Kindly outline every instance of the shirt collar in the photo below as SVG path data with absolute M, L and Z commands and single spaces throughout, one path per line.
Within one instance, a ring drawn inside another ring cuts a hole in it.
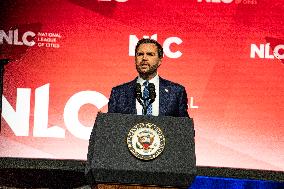
M 152 83 L 157 84 L 159 80 L 159 77 L 157 73 L 156 76 L 148 81 L 150 82 L 148 83 Z M 143 83 L 147 80 L 145 80 L 139 76 L 138 75 L 137 83 L 140 83 L 138 84 L 143 85 Z

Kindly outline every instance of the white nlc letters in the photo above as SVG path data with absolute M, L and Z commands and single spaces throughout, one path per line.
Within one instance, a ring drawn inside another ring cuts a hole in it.
M 35 45 L 35 42 L 33 41 L 34 40 L 28 41 L 28 37 L 35 37 L 36 34 L 34 32 L 30 31 L 25 32 L 21 37 L 22 41 L 19 41 L 19 38 L 18 29 L 14 30 L 9 30 L 7 35 L 4 30 L 0 30 L 0 44 L 2 44 L 4 43 L 4 39 L 8 44 L 13 45 L 22 45 L 31 46 Z
M 274 59 L 276 57 L 278 59 L 284 59 L 284 53 L 282 54 L 280 54 L 280 50 L 284 51 L 284 45 L 282 44 L 277 45 L 273 50 L 272 48 L 273 54 L 270 54 L 270 48 L 271 50 L 270 43 L 266 43 L 268 44 L 260 44 L 259 47 L 255 44 L 251 44 L 251 47 L 250 58 L 255 58 L 257 54 L 259 58 Z
M 164 42 L 162 46 L 163 46 L 163 48 L 165 56 L 166 56 L 170 58 L 178 58 L 182 56 L 182 53 L 180 51 L 172 52 L 170 49 L 170 45 L 174 43 L 178 45 L 180 45 L 183 41 L 178 37 L 168 37 Z M 139 40 L 136 35 L 130 35 L 129 38 L 129 56 L 135 56 L 135 47 L 137 43 Z M 148 36 L 143 36 L 143 38 L 150 38 L 156 40 L 157 40 L 157 34 L 155 34 L 150 37 Z
M 88 140 L 92 129 L 92 127 L 82 125 L 78 119 L 78 115 L 80 108 L 85 104 L 90 104 L 94 105 L 99 109 L 106 105 L 108 103 L 108 99 L 102 94 L 98 92 L 94 91 L 82 91 L 73 95 L 68 101 L 65 106 L 64 111 L 64 120 L 66 127 L 70 133 L 76 137 L 81 139 Z M 16 106 L 15 111 L 3 95 L 2 102 L 2 116 L 6 121 L 9 126 L 16 136 L 29 136 L 30 103 L 31 99 L 31 88 L 18 88 L 17 92 Z M 65 138 L 65 129 L 58 126 L 49 126 L 48 123 L 49 95 L 49 83 L 40 87 L 35 90 L 34 120 L 33 137 L 46 137 L 61 138 Z

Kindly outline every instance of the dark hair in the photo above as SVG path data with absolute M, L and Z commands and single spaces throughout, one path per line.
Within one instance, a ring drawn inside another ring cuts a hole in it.
M 141 44 L 146 44 L 150 43 L 155 44 L 156 48 L 157 46 L 158 52 L 158 56 L 159 58 L 163 58 L 163 49 L 162 47 L 156 40 L 147 38 L 143 38 L 139 40 L 135 48 L 135 56 L 136 56 L 138 48 Z

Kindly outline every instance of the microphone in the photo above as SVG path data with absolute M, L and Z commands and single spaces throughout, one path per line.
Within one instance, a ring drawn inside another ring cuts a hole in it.
M 153 83 L 149 83 L 148 85 L 149 95 L 147 98 L 142 97 L 141 86 L 139 83 L 136 83 L 135 90 L 135 96 L 138 101 L 141 105 L 143 109 L 142 113 L 144 114 L 142 115 L 146 115 L 147 111 L 148 106 L 154 102 L 156 97 L 155 86 Z M 149 103 L 146 103 L 147 100 L 150 100 Z
M 148 86 L 149 94 L 149 98 L 150 100 L 149 105 L 153 103 L 154 102 L 156 97 L 155 86 L 153 83 L 149 83 Z
M 141 99 L 142 97 L 141 89 L 141 85 L 138 83 L 136 83 L 135 90 L 135 96 L 137 99 Z
M 138 83 L 136 83 L 135 90 L 135 97 L 142 106 L 144 110 L 144 108 L 145 106 L 141 99 L 142 99 L 141 85 Z

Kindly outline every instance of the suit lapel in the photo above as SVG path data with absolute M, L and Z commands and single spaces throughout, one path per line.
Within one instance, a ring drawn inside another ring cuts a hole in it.
M 159 84 L 159 115 L 166 115 L 167 109 L 167 104 L 169 101 L 169 92 L 170 92 L 167 85 L 166 84 L 165 80 L 160 77 Z
M 130 107 L 129 112 L 131 114 L 137 114 L 136 105 L 135 90 L 135 89 L 137 78 L 134 79 L 134 80 L 130 82 L 129 88 L 127 96 L 129 98 L 128 101 L 129 103 L 128 104 L 129 109 Z

